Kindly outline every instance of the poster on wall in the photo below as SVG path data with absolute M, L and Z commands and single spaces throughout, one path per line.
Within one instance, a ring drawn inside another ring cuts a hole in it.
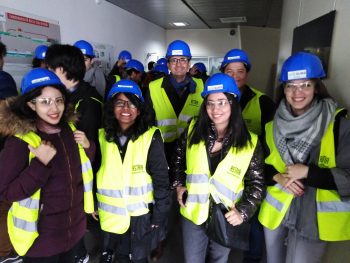
M 50 19 L 36 16 L 31 14 L 0 6 L 0 39 L 7 47 L 7 55 L 5 58 L 5 66 L 4 70 L 10 73 L 14 78 L 18 87 L 22 77 L 31 67 L 33 56 L 35 49 L 38 45 L 50 45 L 54 43 L 60 43 L 60 27 L 58 21 L 54 21 Z
M 114 47 L 111 45 L 105 44 L 103 43 L 91 42 L 92 46 L 93 45 L 95 56 L 95 60 L 98 65 L 98 66 L 102 68 L 105 75 L 109 75 L 108 74 L 113 66 L 112 62 L 113 60 L 113 53 Z

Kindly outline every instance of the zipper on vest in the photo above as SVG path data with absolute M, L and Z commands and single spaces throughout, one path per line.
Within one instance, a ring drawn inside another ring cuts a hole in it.
M 71 209 L 73 205 L 73 189 L 72 182 L 73 182 L 71 170 L 71 166 L 68 153 L 65 145 L 60 134 L 60 132 L 58 135 L 63 146 L 64 152 L 67 160 L 69 172 L 70 182 L 71 198 L 70 203 L 70 207 Z M 72 221 L 71 210 L 70 208 L 68 213 L 70 215 L 68 216 L 69 222 L 69 226 L 71 226 Z M 68 232 L 68 240 L 71 240 L 71 233 L 69 229 Z

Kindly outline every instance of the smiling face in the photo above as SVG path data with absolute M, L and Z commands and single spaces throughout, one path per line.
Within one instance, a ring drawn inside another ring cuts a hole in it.
M 140 113 L 139 111 L 133 103 L 122 93 L 115 95 L 114 102 L 114 115 L 120 126 L 123 132 L 129 128 L 134 124 L 137 117 Z
M 246 85 L 248 77 L 248 73 L 246 68 L 243 63 L 239 62 L 232 62 L 227 65 L 224 70 L 224 73 L 230 76 L 235 79 L 237 85 L 239 89 L 240 89 Z
M 229 101 L 224 93 L 213 93 L 208 95 L 207 99 L 206 106 L 207 113 L 210 119 L 214 124 L 218 130 L 221 129 L 226 129 L 229 123 L 230 118 L 231 114 L 231 103 L 233 103 Z
M 286 99 L 287 103 L 290 105 L 292 112 L 295 116 L 299 116 L 306 112 L 310 107 L 315 95 L 316 90 L 315 87 L 315 82 L 311 80 L 296 80 L 287 82 L 284 87 L 284 92 Z
M 173 56 L 169 58 L 168 67 L 174 77 L 177 78 L 185 77 L 187 72 L 188 72 L 190 67 L 190 63 L 187 57 L 181 56 Z
M 37 116 L 47 123 L 51 125 L 57 125 L 60 121 L 64 112 L 65 106 L 64 102 L 65 100 L 62 94 L 58 89 L 54 87 L 50 86 L 43 88 L 41 95 L 37 97 L 33 100 L 27 103 L 32 110 L 36 112 Z

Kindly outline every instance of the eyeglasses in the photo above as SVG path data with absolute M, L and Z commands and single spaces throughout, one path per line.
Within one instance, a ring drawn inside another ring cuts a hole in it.
M 130 101 L 128 101 L 119 99 L 114 102 L 114 106 L 120 108 L 124 108 L 126 106 L 131 109 L 135 109 L 138 107 Z
M 229 105 L 232 104 L 232 101 L 225 99 L 219 99 L 221 100 L 214 101 L 208 100 L 206 103 L 206 107 L 207 109 L 211 109 L 211 110 L 215 109 L 215 105 L 216 106 L 220 109 L 224 108 Z
M 171 58 L 168 60 L 170 64 L 178 64 L 176 63 L 184 64 L 189 61 L 188 59 L 183 57 L 184 58 Z
M 50 106 L 51 106 L 54 102 L 56 106 L 60 106 L 64 105 L 65 101 L 65 98 L 63 97 L 59 97 L 55 98 L 36 98 L 32 100 L 32 103 L 38 103 L 43 106 L 49 107 Z
M 304 81 L 306 82 L 298 83 L 286 83 L 285 88 L 286 91 L 289 92 L 294 92 L 298 89 L 300 91 L 306 91 L 310 90 L 313 86 L 313 83 L 309 81 Z

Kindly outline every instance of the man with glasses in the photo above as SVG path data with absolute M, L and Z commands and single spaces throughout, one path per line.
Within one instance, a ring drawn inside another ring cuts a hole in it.
M 194 78 L 188 73 L 190 68 L 191 53 L 188 44 L 181 40 L 175 40 L 169 44 L 166 54 L 166 58 L 168 61 L 168 67 L 170 74 L 153 81 L 149 85 L 149 94 L 146 95 L 146 101 L 153 107 L 158 128 L 161 130 L 165 144 L 165 151 L 168 163 L 171 164 L 170 160 L 174 149 L 175 143 L 178 138 L 187 125 L 188 120 L 193 117 L 197 116 L 202 102 L 201 94 L 204 85 L 202 80 Z M 157 260 L 162 255 L 162 248 L 158 245 L 158 249 L 154 251 L 151 256 L 152 260 Z M 172 167 L 170 167 L 170 176 L 172 173 Z

